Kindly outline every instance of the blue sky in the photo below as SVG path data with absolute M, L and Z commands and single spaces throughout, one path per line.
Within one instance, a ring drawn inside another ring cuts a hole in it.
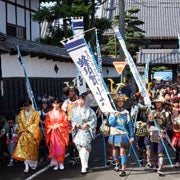
M 170 71 L 158 71 L 160 72 L 155 72 L 154 75 L 154 79 L 155 79 L 162 80 L 160 79 L 167 80 L 172 80 L 172 72 Z

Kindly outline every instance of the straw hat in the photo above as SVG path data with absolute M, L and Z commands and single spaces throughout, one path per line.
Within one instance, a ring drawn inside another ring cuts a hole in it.
M 157 98 L 153 100 L 153 103 L 158 102 L 165 103 L 165 100 L 163 96 L 158 96 Z

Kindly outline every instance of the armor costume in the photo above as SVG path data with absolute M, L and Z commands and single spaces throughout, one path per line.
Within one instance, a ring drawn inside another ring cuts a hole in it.
M 152 158 L 153 158 L 155 162 L 155 166 L 157 167 L 157 171 L 159 176 L 164 176 L 164 175 L 162 171 L 164 156 L 165 150 L 162 142 L 165 137 L 166 130 L 167 126 L 168 113 L 163 109 L 164 98 L 160 96 L 157 99 L 153 101 L 155 104 L 155 110 L 153 110 L 149 116 L 149 119 L 148 124 L 150 133 L 151 149 Z
M 122 107 L 124 107 L 125 96 L 121 95 L 117 98 L 117 106 L 118 110 L 117 113 L 110 113 L 109 116 L 108 120 L 111 127 L 110 129 L 110 133 L 108 141 L 113 147 L 113 153 L 114 159 L 116 163 L 116 167 L 114 169 L 115 171 L 119 171 L 119 162 L 121 162 L 122 169 L 120 174 L 118 175 L 122 177 L 127 175 L 126 174 L 125 171 L 127 159 L 125 150 L 127 146 L 128 145 L 134 141 L 134 136 L 133 125 L 130 116 L 129 111 L 128 111 Z
M 144 157 L 143 156 L 143 149 L 147 150 L 146 151 L 146 165 L 147 167 L 151 167 L 150 158 L 150 148 L 149 133 L 147 129 L 147 125 L 148 115 L 149 111 L 147 106 L 145 105 L 139 100 L 138 104 L 136 106 L 136 111 L 132 112 L 130 114 L 136 118 L 134 123 L 135 129 L 135 134 L 137 145 L 138 152 L 140 160 L 141 165 L 143 162 Z M 132 111 L 134 110 L 130 110 Z

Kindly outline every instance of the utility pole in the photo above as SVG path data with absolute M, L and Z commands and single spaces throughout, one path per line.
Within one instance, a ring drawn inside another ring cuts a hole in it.
M 125 32 L 124 23 L 125 9 L 125 5 L 124 0 L 118 0 L 119 2 L 118 7 L 119 5 L 119 30 L 124 40 L 125 36 Z M 119 52 L 120 58 L 120 60 L 124 61 L 125 57 L 125 56 L 121 47 L 120 48 Z
M 118 0 L 119 2 L 118 1 L 119 5 L 118 3 L 119 9 L 119 30 L 124 40 L 125 37 L 125 33 L 124 22 L 125 9 L 125 5 L 124 0 Z M 120 45 L 119 53 L 120 61 L 124 61 L 125 60 L 125 56 L 121 46 Z M 123 71 L 120 76 L 120 82 L 123 82 L 123 78 L 124 74 Z M 125 68 L 124 71 L 126 70 Z

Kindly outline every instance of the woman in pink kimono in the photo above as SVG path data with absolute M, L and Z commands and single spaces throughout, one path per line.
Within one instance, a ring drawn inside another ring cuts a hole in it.
M 53 166 L 54 166 L 54 170 L 59 170 L 57 169 L 63 170 L 64 168 L 64 161 L 66 149 L 66 145 L 67 146 L 69 142 L 68 123 L 68 119 L 66 114 L 60 107 L 60 103 L 58 99 L 54 99 L 53 104 L 52 102 L 53 109 L 50 111 L 48 113 L 46 117 L 44 122 L 45 126 L 46 138 L 46 143 L 49 147 L 49 157 L 51 160 L 50 165 Z

